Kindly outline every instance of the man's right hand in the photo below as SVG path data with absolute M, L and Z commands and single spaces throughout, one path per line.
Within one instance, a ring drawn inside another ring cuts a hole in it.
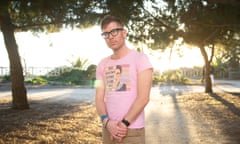
M 116 121 L 110 120 L 108 123 L 107 127 L 106 127 L 108 131 L 109 131 L 111 135 L 111 139 L 113 140 L 115 139 L 119 142 L 121 142 L 124 137 L 126 136 L 128 128 L 127 130 L 127 127 L 120 121 Z

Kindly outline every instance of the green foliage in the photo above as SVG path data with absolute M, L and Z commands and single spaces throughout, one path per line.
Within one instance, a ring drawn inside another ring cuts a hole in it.
M 70 85 L 84 84 L 85 79 L 86 81 L 85 76 L 85 72 L 83 70 L 77 69 L 73 68 L 75 69 L 72 69 L 71 71 L 64 73 L 60 76 L 64 82 Z
M 36 77 L 32 79 L 26 81 L 26 83 L 37 85 L 40 85 L 38 84 L 43 85 L 48 84 L 48 81 L 42 77 Z
M 158 85 L 161 81 L 162 83 L 161 77 L 159 76 L 153 76 L 153 85 Z
M 90 79 L 95 80 L 96 78 L 95 79 L 96 72 L 95 74 L 97 66 L 92 64 L 92 65 L 89 66 L 86 71 L 87 75 L 87 78 Z
M 86 68 L 88 65 L 89 64 L 88 59 L 82 59 L 79 57 L 74 61 L 72 61 L 68 60 L 68 61 L 71 65 L 71 67 L 78 68 L 82 70 L 86 69 Z
M 46 31 L 51 32 L 58 31 L 64 26 L 68 27 L 72 27 L 85 28 L 90 27 L 96 24 L 103 15 L 110 13 L 119 16 L 123 21 L 127 23 L 132 17 L 135 17 L 141 13 L 141 8 L 143 4 L 143 0 L 133 0 L 129 1 L 115 0 L 116 1 L 108 0 L 103 1 L 89 0 L 66 0 L 54 1 L 44 0 L 18 1 L 7 1 L 3 0 L 5 1 L 0 1 L 0 15 L 3 13 L 8 12 L 12 22 L 17 30 L 22 31 L 32 30 L 37 32 L 42 31 Z
M 92 83 L 92 78 L 87 76 L 91 74 L 88 71 L 82 70 L 78 68 L 69 68 L 71 67 L 67 68 L 63 71 L 62 72 L 59 76 L 52 76 L 46 77 L 50 84 L 56 84 L 73 85 L 91 85 Z M 52 72 L 54 73 L 54 69 Z
M 71 67 L 67 67 L 63 66 L 64 67 L 58 67 L 52 70 L 45 75 L 50 76 L 60 75 L 67 72 L 71 71 L 73 69 Z
M 182 76 L 181 71 L 177 70 L 169 70 L 164 72 L 163 72 L 160 78 L 157 79 L 161 82 L 162 82 L 170 84 L 184 84 L 189 81 L 188 80 L 187 78 Z
M 96 1 L 92 0 L 85 1 L 79 0 L 67 0 L 69 1 L 62 0 L 58 1 L 40 0 L 35 0 L 33 1 L 1 1 L 0 3 L 1 7 L 0 12 L 1 13 L 8 11 L 11 18 L 12 24 L 14 24 L 18 30 L 24 31 L 28 30 L 37 31 L 49 31 L 47 32 L 59 31 L 61 27 L 65 26 L 78 27 L 88 27 L 95 24 L 98 19 L 99 15 L 96 10 L 99 6 Z
M 217 65 L 221 65 L 224 64 L 226 68 L 238 70 L 240 69 L 240 44 L 239 42 L 240 32 L 237 36 L 237 34 L 231 37 L 236 37 L 229 40 L 230 39 L 226 39 L 221 43 L 225 43 L 225 47 L 224 45 L 217 45 L 217 48 L 215 54 L 215 62 Z
M 10 75 L 7 75 L 0 77 L 0 82 L 10 82 L 11 78 Z

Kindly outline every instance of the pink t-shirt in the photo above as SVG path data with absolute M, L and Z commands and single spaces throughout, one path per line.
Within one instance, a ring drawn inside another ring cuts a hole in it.
M 96 71 L 96 76 L 97 80 L 103 80 L 105 84 L 105 102 L 108 115 L 110 119 L 117 120 L 121 120 L 125 116 L 135 99 L 137 95 L 137 74 L 140 72 L 152 67 L 152 66 L 147 56 L 132 49 L 129 54 L 122 58 L 121 59 L 113 60 L 110 56 L 103 59 L 99 64 Z M 128 128 L 140 128 L 144 127 L 144 110 L 133 123 Z

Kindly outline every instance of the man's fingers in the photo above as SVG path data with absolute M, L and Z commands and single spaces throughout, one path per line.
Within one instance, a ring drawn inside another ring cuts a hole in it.
M 120 142 L 122 139 L 122 138 L 121 134 L 117 133 L 113 135 L 112 136 L 112 137 Z

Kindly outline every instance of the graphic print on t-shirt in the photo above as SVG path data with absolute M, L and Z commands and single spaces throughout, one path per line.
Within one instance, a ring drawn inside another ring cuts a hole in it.
M 125 65 L 117 65 L 108 67 L 105 69 L 106 83 L 106 89 L 108 92 L 113 91 L 129 91 L 130 89 L 130 84 L 129 69 L 129 65 L 127 64 Z

